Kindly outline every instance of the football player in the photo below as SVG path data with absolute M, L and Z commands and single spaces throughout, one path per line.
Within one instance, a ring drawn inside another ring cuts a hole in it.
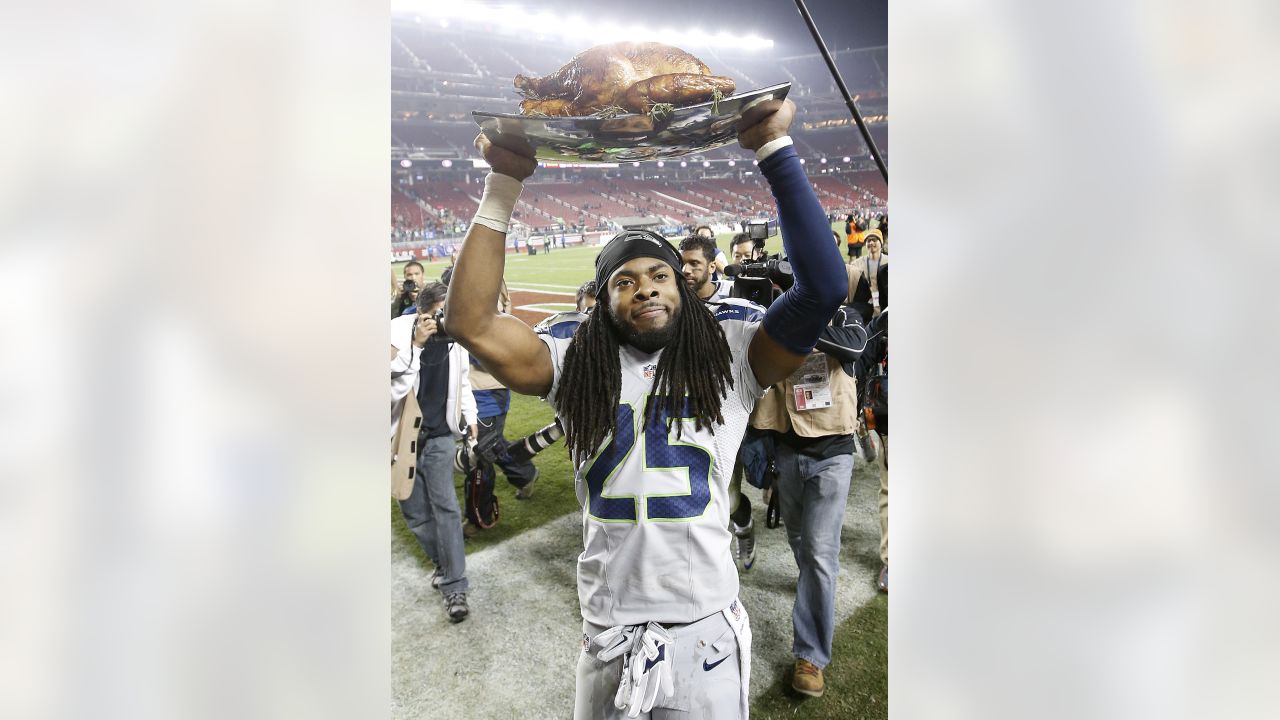
M 627 230 L 614 237 L 596 257 L 597 308 L 571 329 L 551 326 L 539 334 L 517 319 L 494 312 L 504 261 L 504 236 L 524 179 L 535 171 L 534 152 L 526 141 L 508 135 L 478 136 L 475 144 L 491 167 L 481 202 L 459 255 L 448 301 L 446 323 L 453 335 L 511 390 L 547 398 L 563 424 L 575 469 L 576 494 L 583 508 L 584 550 L 578 560 L 577 584 L 584 627 L 573 716 L 579 720 L 622 717 L 747 718 L 751 634 L 746 610 L 738 599 L 738 577 L 732 552 L 727 487 L 751 408 L 767 387 L 798 369 L 846 293 L 847 279 L 826 218 L 787 134 L 796 110 L 792 102 L 771 100 L 750 109 L 738 124 L 740 146 L 753 151 L 776 199 L 795 282 L 766 312 L 732 303 L 708 313 L 683 279 L 681 254 L 659 234 Z

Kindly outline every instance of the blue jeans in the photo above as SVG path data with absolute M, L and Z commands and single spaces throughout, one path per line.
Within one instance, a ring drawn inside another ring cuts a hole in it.
M 465 573 L 464 540 L 461 523 L 461 514 L 453 480 L 455 440 L 450 436 L 420 440 L 413 490 L 409 498 L 399 503 L 408 527 L 442 575 L 439 587 L 442 594 L 467 591 L 469 586 Z
M 804 659 L 823 669 L 830 661 L 835 618 L 834 597 L 838 575 L 841 532 L 853 466 L 850 453 L 821 461 L 799 454 L 785 443 L 779 442 L 776 446 L 777 488 L 781 518 L 785 525 L 789 542 L 799 570 L 797 593 L 792 615 L 794 636 L 792 652 L 795 657 Z

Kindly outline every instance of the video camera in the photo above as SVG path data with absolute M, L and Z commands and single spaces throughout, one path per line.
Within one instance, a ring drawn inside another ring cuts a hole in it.
M 731 264 L 725 268 L 725 274 L 735 279 L 730 296 L 749 300 L 767 308 L 783 292 L 791 287 L 794 281 L 790 263 L 776 254 L 771 256 L 767 255 L 762 261 L 742 264 Z

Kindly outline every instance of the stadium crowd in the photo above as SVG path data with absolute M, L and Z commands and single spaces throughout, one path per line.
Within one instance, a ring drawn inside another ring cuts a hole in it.
M 750 630 L 736 592 L 736 576 L 754 568 L 756 524 L 743 480 L 785 531 L 796 564 L 797 583 L 792 615 L 793 689 L 815 697 L 826 691 L 823 670 L 831 661 L 841 529 L 855 463 L 871 463 L 879 469 L 880 591 L 888 591 L 887 361 L 888 357 L 888 214 L 861 207 L 826 213 L 789 145 L 790 102 L 740 127 L 740 142 L 761 160 L 784 232 L 781 253 L 769 253 L 777 225 L 744 223 L 722 250 L 711 227 L 688 222 L 674 245 L 656 233 L 623 229 L 584 215 L 565 229 L 580 232 L 588 227 L 618 232 L 596 258 L 597 275 L 577 289 L 576 310 L 551 316 L 532 329 L 514 319 L 500 268 L 522 181 L 533 173 L 532 160 L 511 147 L 477 139 L 493 169 L 466 239 L 439 281 L 426 281 L 422 263 L 409 262 L 391 284 L 392 485 L 408 526 L 435 567 L 430 582 L 440 593 L 448 619 L 457 623 L 468 617 L 465 539 L 498 521 L 495 476 L 501 471 L 522 501 L 531 501 L 538 471 L 531 458 L 568 433 L 588 533 L 612 533 L 610 543 L 627 543 L 619 524 L 629 511 L 601 492 L 595 466 L 616 463 L 620 478 L 630 466 L 613 449 L 630 430 L 631 416 L 609 398 L 601 416 L 582 392 L 626 397 L 631 379 L 620 385 L 592 374 L 636 357 L 645 382 L 685 401 L 653 411 L 704 430 L 717 449 L 729 442 L 724 515 L 709 489 L 703 523 L 719 523 L 719 531 L 690 527 L 706 537 L 674 551 L 693 553 L 731 547 L 734 581 L 728 599 L 703 588 L 715 604 L 684 618 L 641 592 L 638 600 L 612 589 L 607 613 L 589 601 L 603 592 L 583 565 L 594 550 L 591 538 L 579 564 L 585 642 L 574 717 L 613 717 L 614 708 L 659 707 L 684 670 L 683 638 L 735 639 L 740 662 L 737 679 L 717 697 L 718 717 L 737 717 L 749 676 Z M 512 390 L 551 399 L 558 420 L 525 438 L 507 439 L 503 433 Z M 430 216 L 395 219 L 392 238 L 421 240 L 462 228 Z M 648 437 L 646 448 L 678 466 L 692 455 Z M 695 375 L 725 379 L 708 395 L 675 364 L 685 357 Z M 719 401 L 742 394 L 744 416 L 739 427 Z M 714 211 L 745 217 L 757 208 L 728 200 Z M 714 577 L 724 569 L 714 556 L 690 567 Z M 652 566 L 611 555 L 605 560 L 644 574 Z M 637 200 L 624 185 L 604 181 L 608 193 Z M 818 266 L 826 257 L 844 256 L 838 272 Z M 466 477 L 461 503 L 452 482 L 455 469 Z M 844 235 L 834 231 L 834 251 L 826 228 L 844 219 Z M 655 497 L 647 497 L 646 519 L 658 514 Z M 708 473 L 717 474 L 723 458 L 713 457 Z M 675 658 L 663 663 L 662 647 L 672 647 Z M 642 670 L 629 664 L 632 656 L 647 659 Z M 562 384 L 568 376 L 592 386 Z

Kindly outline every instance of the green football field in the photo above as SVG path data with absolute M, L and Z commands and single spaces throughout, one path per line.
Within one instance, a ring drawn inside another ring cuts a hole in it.
M 548 290 L 573 291 L 581 284 L 593 276 L 593 263 L 599 247 L 573 247 L 532 256 L 508 253 L 505 275 L 508 285 L 534 288 L 541 287 Z M 424 263 L 427 279 L 437 279 L 446 265 L 444 262 Z M 717 246 L 731 257 L 730 241 L 733 233 L 719 233 L 717 237 Z M 767 240 L 767 249 L 771 252 L 778 252 L 782 249 L 780 235 Z M 844 222 L 835 222 L 830 226 L 843 238 Z M 405 263 L 393 263 L 398 278 Z M 840 248 L 843 255 L 843 239 Z
M 848 617 L 836 630 L 833 661 L 826 671 L 827 695 L 818 699 L 803 699 L 789 690 L 789 677 L 781 677 L 752 703 L 753 718 L 887 719 L 887 597 L 879 595 Z M 562 441 L 534 458 L 541 475 L 532 501 L 517 501 L 514 489 L 499 472 L 496 491 L 502 511 L 499 524 L 467 541 L 468 555 L 544 525 L 578 509 L 572 482 L 547 482 L 548 478 L 572 478 L 572 469 Z M 577 247 L 534 256 L 507 254 L 504 274 L 516 305 L 520 303 L 517 289 L 572 293 L 582 282 L 593 277 L 593 263 L 599 247 Z M 549 405 L 536 398 L 513 394 L 505 435 L 510 440 L 519 439 L 554 421 Z M 408 530 L 396 502 L 390 505 L 393 554 L 421 555 L 416 540 Z M 445 263 L 424 263 L 427 279 L 437 279 Z M 721 234 L 716 244 L 728 253 L 729 234 Z M 775 253 L 782 246 L 778 238 L 771 238 L 767 247 Z M 757 508 L 757 524 L 762 526 L 764 508 Z M 457 474 L 454 479 L 460 493 L 463 479 Z M 393 265 L 399 278 L 403 263 Z M 566 298 L 565 309 L 572 307 L 572 298 Z M 832 226 L 842 234 L 843 222 Z M 789 639 L 789 619 L 777 620 L 785 623 Z M 429 561 L 423 560 L 423 568 L 429 568 Z

